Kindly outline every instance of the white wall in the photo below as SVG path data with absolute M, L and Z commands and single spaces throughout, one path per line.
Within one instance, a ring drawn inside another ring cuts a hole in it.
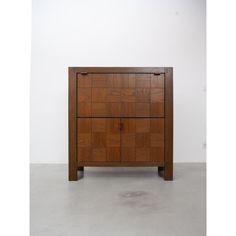
M 31 163 L 64 163 L 68 160 L 68 85 L 67 70 L 68 66 L 156 66 L 174 66 L 174 162 L 205 162 L 205 102 L 205 88 L 206 84 L 205 73 L 205 0 L 116 0 L 101 0 L 97 1 L 85 0 L 33 0 L 32 47 L 31 109 L 30 113 L 31 119 Z

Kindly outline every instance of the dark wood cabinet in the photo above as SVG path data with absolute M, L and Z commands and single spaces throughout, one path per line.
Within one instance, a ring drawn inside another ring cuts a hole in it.
M 159 173 L 163 175 L 165 180 L 173 180 L 173 68 L 111 68 L 69 67 L 69 180 L 77 180 L 77 174 L 78 168 L 82 170 L 84 166 L 158 166 Z

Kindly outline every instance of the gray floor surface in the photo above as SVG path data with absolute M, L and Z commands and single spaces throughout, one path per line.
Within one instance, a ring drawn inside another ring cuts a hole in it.
M 174 171 L 174 182 L 169 182 L 165 181 L 157 175 L 157 168 L 150 167 L 102 168 L 85 168 L 84 174 L 80 173 L 80 180 L 76 182 L 67 182 L 67 165 L 57 164 L 31 164 L 31 181 L 30 185 L 31 199 L 31 219 L 30 226 L 31 236 L 129 236 L 206 236 L 206 168 L 205 164 L 175 164 Z

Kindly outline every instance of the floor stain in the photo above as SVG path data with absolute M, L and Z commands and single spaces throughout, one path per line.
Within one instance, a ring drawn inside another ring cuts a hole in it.
M 129 198 L 127 199 L 132 198 L 137 198 L 142 197 L 148 195 L 148 192 L 142 191 L 127 191 L 125 192 L 120 194 L 120 197 L 125 198 Z
M 164 211 L 168 210 L 168 207 L 159 200 L 158 196 L 154 195 L 150 192 L 144 191 L 125 191 L 119 194 L 119 199 L 118 204 L 126 208 L 137 211 L 140 213 L 149 214 L 153 214 L 160 213 Z
M 151 209 L 153 209 L 153 204 L 152 197 L 150 193 L 145 191 L 126 191 L 119 194 L 119 202 L 122 206 L 127 208 L 127 207 L 134 210 L 138 210 L 144 212 L 150 212 Z

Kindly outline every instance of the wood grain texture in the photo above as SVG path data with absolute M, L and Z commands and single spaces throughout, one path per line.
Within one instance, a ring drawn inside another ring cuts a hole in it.
M 107 102 L 107 98 L 108 90 L 107 88 L 92 88 L 92 102 L 97 103 L 101 103 L 101 102 L 105 103 Z
M 135 74 L 116 74 L 116 76 L 120 81 L 120 87 L 123 88 L 135 88 Z
M 74 70 L 75 69 L 69 69 L 69 120 L 69 161 L 69 180 L 71 181 L 75 181 L 78 179 L 77 174 L 77 169 L 78 165 L 77 161 L 76 144 L 77 135 L 76 118 L 77 111 L 76 110 L 77 105 L 76 107 L 77 94 L 76 89 L 77 87 L 76 82 L 77 84 L 76 74 Z
M 136 74 L 136 78 L 135 85 L 136 83 L 136 88 L 150 88 L 150 84 L 151 80 L 150 81 L 151 77 L 151 74 Z
M 165 71 L 165 156 L 164 179 L 167 180 L 173 180 L 173 68 L 166 68 Z
M 135 112 L 136 117 L 150 117 L 150 103 L 149 103 L 140 102 L 135 104 L 136 106 L 136 114 Z
M 136 108 L 135 103 L 129 102 L 122 102 L 121 105 L 121 117 L 135 117 L 136 115 Z
M 121 113 L 121 105 L 122 104 L 113 102 L 111 103 L 107 103 L 107 116 L 110 117 L 120 117 Z
M 109 80 L 113 78 L 113 74 L 92 74 L 92 87 L 95 88 L 105 88 L 110 86 Z
M 150 117 L 164 117 L 164 105 L 163 101 L 162 103 L 155 102 L 157 103 L 151 103 L 150 106 Z
M 146 162 L 155 161 L 159 161 L 164 162 L 164 118 L 121 118 L 121 123 L 123 127 L 121 130 L 121 161 L 125 162 L 130 161 L 148 161 Z
M 92 109 L 91 114 L 92 112 L 92 117 L 105 117 L 109 116 L 106 114 L 108 114 L 107 107 L 107 103 L 92 103 Z
M 124 88 L 122 89 L 121 90 L 121 102 L 134 103 L 136 100 L 136 92 L 135 88 Z
M 157 88 L 164 89 L 165 85 L 165 78 L 164 74 L 161 74 L 157 75 L 151 74 L 151 88 Z
M 89 74 L 85 76 L 81 75 L 79 76 L 78 85 L 80 88 L 91 88 L 92 84 L 92 76 L 93 75 Z
M 92 113 L 91 103 L 85 102 L 78 102 L 77 104 L 78 116 L 81 117 L 91 117 Z
M 120 118 L 77 118 L 77 145 L 78 149 L 77 154 L 77 158 L 80 165 L 80 161 L 120 161 L 120 148 L 121 144 L 120 135 Z
M 156 75 L 144 73 L 130 74 L 115 74 L 113 73 L 109 74 L 107 73 L 103 74 L 95 73 L 93 74 L 78 75 L 78 84 L 78 117 L 164 117 L 164 78 L 162 74 Z M 88 81 L 86 84 L 86 79 L 88 76 Z
M 130 161 L 164 161 L 164 118 L 85 118 L 77 118 L 77 125 L 78 132 L 77 136 L 78 156 L 78 161 L 105 161 L 103 160 L 112 161 L 116 161 L 120 160 L 125 162 Z M 99 159 L 98 153 L 101 153 L 101 159 Z M 91 153 L 87 152 L 90 147 Z
M 160 166 L 160 167 L 164 166 L 164 162 L 159 161 L 161 162 L 154 161 L 150 162 L 144 161 L 128 161 L 130 162 L 124 161 L 105 161 L 81 161 L 80 164 L 82 166 L 94 167 L 99 166 L 104 167 L 108 166 L 115 167 L 122 167 L 126 166 L 128 167 L 132 167 L 151 166 Z
M 158 73 L 156 74 L 165 73 L 165 69 L 168 67 L 68 67 L 75 73 L 79 73 L 83 72 L 94 73 L 119 73 L 123 74 L 138 73 L 149 73 L 151 74 Z

